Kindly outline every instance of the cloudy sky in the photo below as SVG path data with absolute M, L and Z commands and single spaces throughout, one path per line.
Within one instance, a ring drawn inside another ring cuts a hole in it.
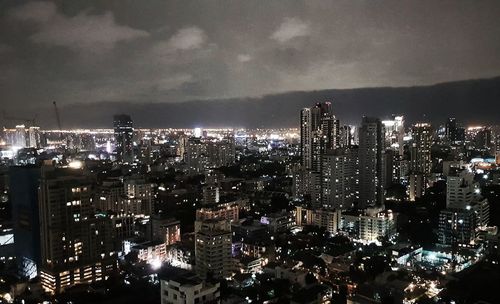
M 15 110 L 41 106 L 54 100 L 63 105 L 74 103 L 94 103 L 107 101 L 148 102 L 175 102 L 187 100 L 255 96 L 285 91 L 383 86 L 410 86 L 464 79 L 500 76 L 500 1 L 310 1 L 153 1 L 121 0 L 111 1 L 74 0 L 66 1 L 4 1 L 0 3 L 0 104 L 10 110 Z

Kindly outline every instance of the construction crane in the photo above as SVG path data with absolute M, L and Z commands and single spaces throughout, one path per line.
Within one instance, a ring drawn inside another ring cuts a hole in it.
M 59 112 L 57 106 L 56 101 L 53 101 L 54 108 L 57 121 L 58 128 L 60 132 L 62 130 L 60 118 Z
M 28 127 L 37 125 L 36 124 L 36 114 L 33 118 L 17 117 L 7 115 L 5 111 L 3 111 L 3 119 L 9 121 L 21 121 L 25 123 Z

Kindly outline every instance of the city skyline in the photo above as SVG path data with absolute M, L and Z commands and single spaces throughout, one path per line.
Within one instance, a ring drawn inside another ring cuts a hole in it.
M 0 2 L 0 303 L 25 304 L 143 303 L 148 304 L 244 304 L 257 303 L 298 304 L 500 304 L 500 129 L 498 106 L 500 98 L 500 1 L 299 0 L 295 1 L 151 0 L 5 0 Z

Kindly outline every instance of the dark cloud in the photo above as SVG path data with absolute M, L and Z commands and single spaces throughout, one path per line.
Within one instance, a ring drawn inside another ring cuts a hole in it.
M 354 88 L 361 87 L 422 85 L 455 80 L 496 76 L 500 74 L 500 2 L 496 1 L 280 1 L 153 1 L 119 0 L 104 1 L 88 0 L 56 1 L 11 1 L 0 3 L 0 98 L 9 112 L 34 109 L 56 100 L 62 105 L 123 101 L 134 103 L 166 102 L 258 96 L 286 91 Z

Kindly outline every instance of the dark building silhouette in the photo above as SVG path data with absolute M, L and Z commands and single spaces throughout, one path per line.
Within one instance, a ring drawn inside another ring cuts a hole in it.
M 10 197 L 12 205 L 12 217 L 14 225 L 15 253 L 19 269 L 19 273 L 22 277 L 31 278 L 36 276 L 41 262 L 40 253 L 40 229 L 39 214 L 38 191 L 40 176 L 40 166 L 14 166 L 9 169 L 10 191 Z
M 114 115 L 114 131 L 116 143 L 116 152 L 118 159 L 123 162 L 133 162 L 133 133 L 134 131 L 133 126 L 133 122 L 130 116 L 125 114 Z

